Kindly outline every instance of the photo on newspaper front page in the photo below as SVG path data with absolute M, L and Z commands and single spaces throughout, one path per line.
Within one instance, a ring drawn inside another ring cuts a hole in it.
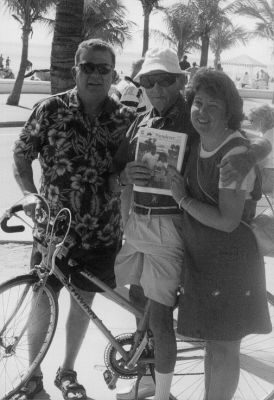
M 179 172 L 181 169 L 186 148 L 187 136 L 185 133 L 149 128 L 140 128 L 138 132 L 138 139 L 136 149 L 135 160 L 143 162 L 151 169 L 151 178 L 147 186 L 140 186 L 134 185 L 134 190 L 142 192 L 163 194 L 167 195 L 171 195 L 171 183 L 167 171 L 168 165 L 173 165 Z

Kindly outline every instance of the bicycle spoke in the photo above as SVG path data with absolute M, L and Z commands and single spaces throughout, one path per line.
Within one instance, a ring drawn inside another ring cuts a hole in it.
M 274 400 L 274 331 L 265 335 L 260 334 L 256 335 L 255 334 L 245 337 L 242 341 L 240 353 L 240 377 L 238 387 L 233 400 Z M 204 355 L 201 349 L 201 341 L 195 349 L 195 343 L 191 348 L 191 342 L 178 341 L 178 350 L 174 376 L 171 391 L 174 400 L 202 400 L 204 396 L 204 372 L 203 359 Z M 273 298 L 268 295 L 269 304 L 269 308 L 272 324 L 274 327 L 274 307 Z
M 55 296 L 46 286 L 43 293 L 44 299 L 48 304 L 46 313 L 39 313 L 39 318 L 33 314 L 34 294 L 32 286 L 37 283 L 35 277 L 26 275 L 19 277 L 0 285 L 0 332 L 2 332 L 0 339 L 0 400 L 16 392 L 27 380 L 42 360 L 50 344 L 55 331 L 58 313 L 57 304 Z M 44 322 L 43 326 L 44 330 L 41 333 L 41 341 L 39 335 L 39 343 L 37 348 L 37 335 L 35 335 L 36 327 Z M 32 362 L 30 362 L 30 349 L 34 349 L 34 345 L 37 349 L 36 353 L 32 355 Z M 28 286 L 31 290 L 26 290 Z

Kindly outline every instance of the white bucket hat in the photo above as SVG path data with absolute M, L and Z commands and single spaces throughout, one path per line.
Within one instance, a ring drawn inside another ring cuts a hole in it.
M 144 75 L 157 70 L 166 72 L 174 74 L 185 74 L 185 72 L 180 68 L 179 61 L 178 57 L 175 51 L 169 48 L 152 48 L 146 52 L 145 59 L 141 69 L 137 75 L 135 76 L 134 81 L 139 82 L 141 77 L 139 76 Z

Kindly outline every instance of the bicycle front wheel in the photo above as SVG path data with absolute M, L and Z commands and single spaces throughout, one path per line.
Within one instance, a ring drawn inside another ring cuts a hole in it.
M 248 335 L 242 340 L 240 352 L 240 377 L 238 387 L 233 400 L 274 400 L 274 331 L 268 334 L 260 334 Z M 204 395 L 204 345 L 203 341 L 182 340 L 177 340 L 177 357 L 174 376 L 172 384 L 170 399 L 185 400 L 202 400 Z M 273 328 L 274 326 L 274 296 L 267 292 L 269 310 Z
M 26 383 L 43 359 L 50 345 L 55 332 L 58 316 L 58 304 L 56 295 L 51 288 L 46 285 L 41 293 L 42 289 L 38 284 L 38 277 L 30 275 L 23 275 L 10 280 L 0 285 L 0 391 L 0 400 L 7 399 L 14 394 Z

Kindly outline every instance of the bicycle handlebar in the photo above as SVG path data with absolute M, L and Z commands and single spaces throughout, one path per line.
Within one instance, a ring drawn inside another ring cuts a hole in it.
M 23 206 L 21 203 L 10 208 L 6 213 L 6 214 L 1 222 L 1 228 L 4 232 L 9 233 L 22 232 L 26 229 L 25 228 L 23 225 L 19 225 L 9 226 L 7 224 L 15 212 L 21 211 L 23 210 Z

